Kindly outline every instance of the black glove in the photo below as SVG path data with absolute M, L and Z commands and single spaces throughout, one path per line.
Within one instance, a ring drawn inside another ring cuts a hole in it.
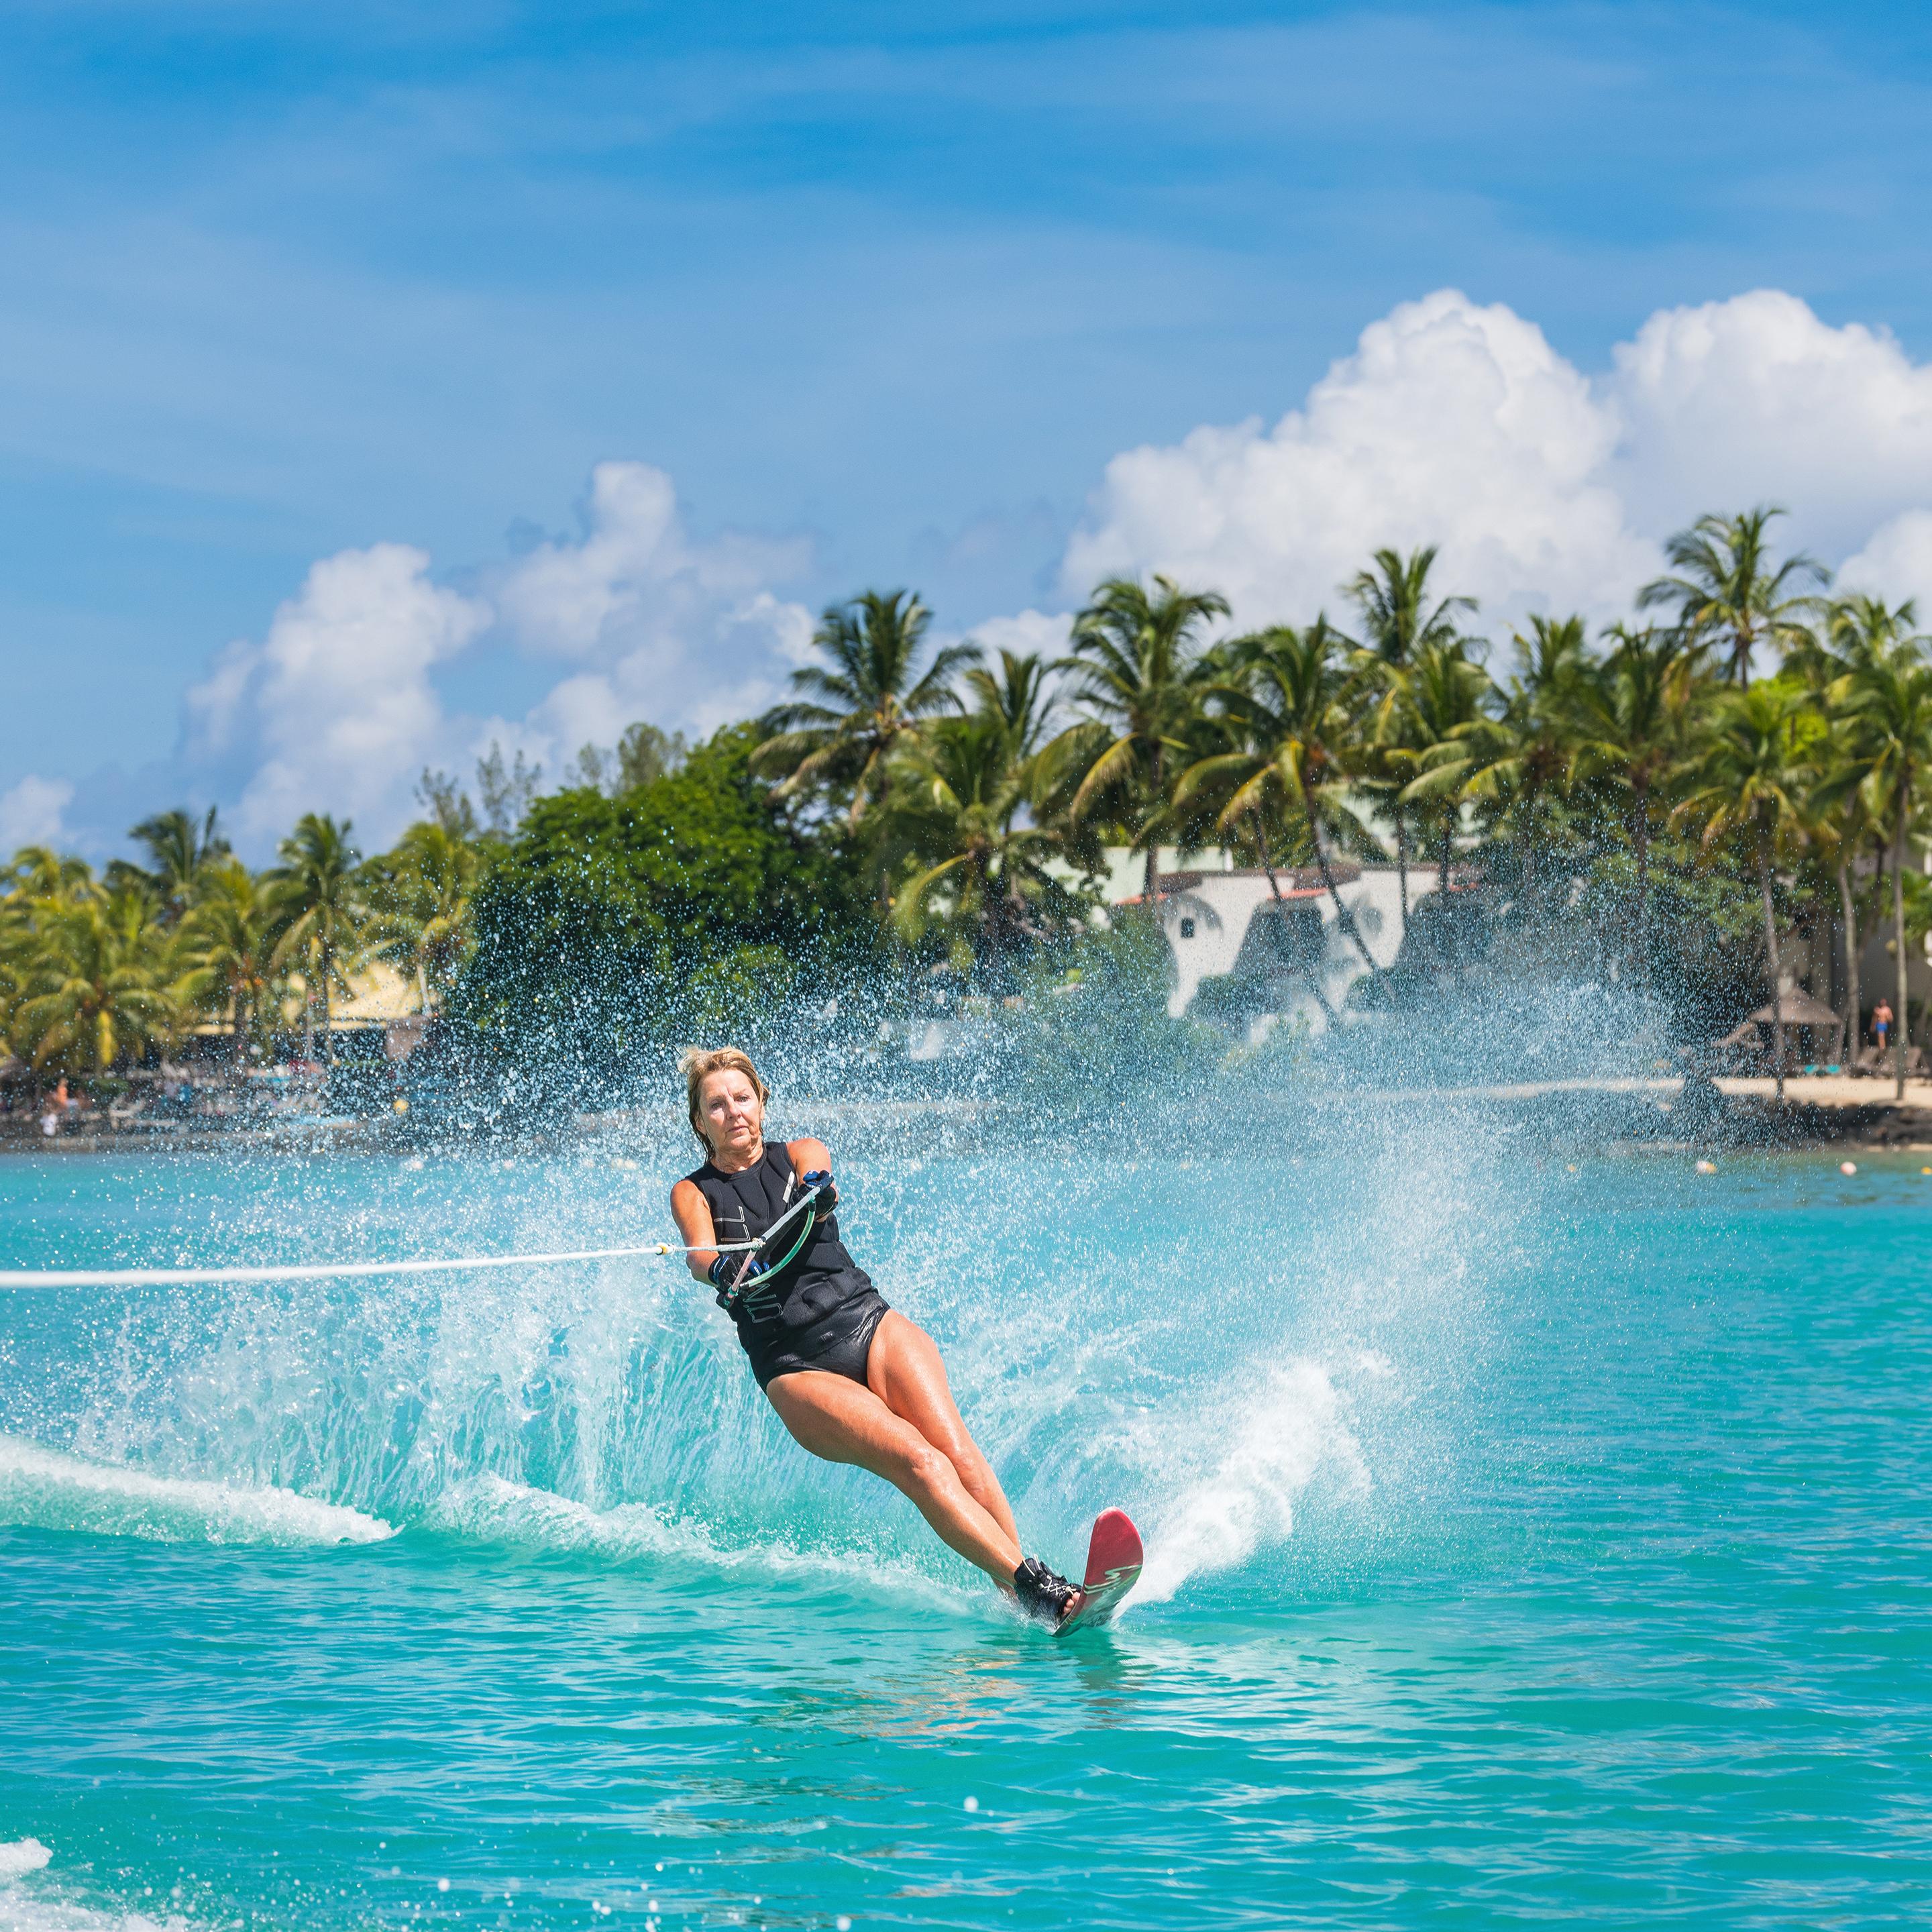
M 716 1289 L 717 1305 L 729 1312 L 741 1292 L 760 1276 L 769 1271 L 769 1264 L 754 1258 L 746 1266 L 746 1257 L 742 1252 L 722 1252 L 717 1254 L 706 1272 Z M 741 1280 L 738 1271 L 742 1266 L 745 1270 Z
M 822 1190 L 813 1202 L 812 1212 L 815 1219 L 822 1222 L 836 1212 L 839 1204 L 839 1196 L 830 1170 L 813 1170 L 802 1176 L 802 1185 L 808 1188 L 819 1185 Z

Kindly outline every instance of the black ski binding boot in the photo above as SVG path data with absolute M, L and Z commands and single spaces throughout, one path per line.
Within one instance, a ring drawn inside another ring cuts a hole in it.
M 1029 1614 L 1056 1628 L 1084 1594 L 1081 1590 L 1036 1558 L 1028 1558 L 1015 1571 L 1013 1579 L 1020 1605 Z

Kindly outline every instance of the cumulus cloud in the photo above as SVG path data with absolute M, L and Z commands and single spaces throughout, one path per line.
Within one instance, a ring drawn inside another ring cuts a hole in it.
M 1335 364 L 1300 407 L 1268 429 L 1259 421 L 1197 429 L 1177 446 L 1138 448 L 1114 458 L 1064 562 L 1064 588 L 1078 597 L 1100 577 L 1155 570 L 1224 592 L 1242 623 L 1304 618 L 1340 604 L 1336 587 L 1380 545 L 1442 544 L 1447 580 L 1508 617 L 1533 604 L 1611 614 L 1658 561 L 1654 547 L 1632 530 L 1609 474 L 1617 425 L 1582 374 L 1553 350 L 1538 328 L 1501 304 L 1482 307 L 1446 290 L 1403 306 L 1365 331 L 1354 354 Z
M 1837 556 L 1857 546 L 1877 523 L 1907 505 L 1932 504 L 1932 368 L 1915 365 L 1888 333 L 1858 325 L 1828 326 L 1796 296 L 1762 290 L 1722 302 L 1658 312 L 1644 323 L 1633 342 L 1617 347 L 1603 400 L 1619 426 L 1621 448 L 1612 473 L 1636 523 L 1654 532 L 1671 529 L 1706 511 L 1774 500 L 1792 509 L 1810 543 Z
M 32 844 L 57 845 L 63 835 L 64 810 L 74 796 L 75 787 L 70 782 L 28 775 L 0 795 L 0 854 L 10 854 L 21 847 Z
M 1594 380 L 1556 352 L 1533 323 L 1448 290 L 1395 309 L 1279 422 L 1198 428 L 1177 445 L 1128 452 L 1111 462 L 1064 562 L 1063 587 L 1072 599 L 1107 573 L 1160 571 L 1225 590 L 1243 623 L 1306 617 L 1338 602 L 1336 587 L 1378 547 L 1440 544 L 1443 584 L 1477 596 L 1491 625 L 1504 628 L 1534 609 L 1580 610 L 1598 621 L 1628 611 L 1633 590 L 1659 567 L 1660 538 L 1699 514 L 1780 500 L 1796 513 L 1787 533 L 1836 561 L 1887 522 L 1885 566 L 1927 584 L 1924 565 L 1904 561 L 1920 527 L 1900 513 L 1932 504 L 1932 369 L 1914 364 L 1888 334 L 1858 326 L 1828 326 L 1797 298 L 1768 290 L 1654 315 Z
M 650 700 L 662 721 L 682 722 L 704 705 L 712 687 L 769 680 L 776 659 L 797 662 L 808 650 L 812 620 L 802 605 L 779 601 L 771 586 L 800 575 L 810 563 L 808 545 L 730 531 L 700 542 L 688 532 L 670 477 L 660 470 L 636 462 L 603 462 L 592 472 L 580 538 L 543 542 L 502 577 L 495 593 L 502 621 L 526 648 L 598 665 L 626 697 Z
M 1916 602 L 1921 628 L 1932 628 L 1932 509 L 1915 509 L 1893 518 L 1880 526 L 1859 551 L 1846 560 L 1839 572 L 1839 584 L 1844 590 L 1881 596 L 1893 604 L 1910 598 Z
M 560 774 L 584 743 L 613 744 L 633 719 L 702 734 L 772 704 L 784 692 L 787 674 L 812 656 L 812 616 L 774 590 L 808 562 L 805 546 L 730 532 L 700 540 L 688 530 L 668 476 L 640 463 L 605 463 L 593 471 L 578 537 L 543 541 L 511 564 L 479 572 L 466 593 L 437 583 L 424 552 L 394 543 L 342 553 L 314 565 L 299 592 L 277 611 L 264 638 L 229 644 L 187 696 L 187 754 L 190 765 L 225 765 L 236 775 L 236 830 L 257 849 L 307 809 L 352 815 L 364 844 L 387 840 L 415 811 L 414 785 L 426 764 L 467 772 L 494 740 Z M 485 638 L 570 668 L 522 717 L 466 715 L 446 709 L 437 675 Z
M 238 830 L 254 839 L 284 829 L 304 810 L 330 811 L 369 821 L 379 836 L 402 815 L 421 766 L 443 749 L 449 730 L 430 674 L 474 639 L 489 621 L 485 606 L 431 581 L 427 554 L 404 544 L 382 544 L 341 553 L 313 566 L 299 593 L 280 607 L 262 643 L 232 644 L 188 700 L 191 735 L 211 750 L 229 747 L 244 733 L 262 754 L 235 809 Z

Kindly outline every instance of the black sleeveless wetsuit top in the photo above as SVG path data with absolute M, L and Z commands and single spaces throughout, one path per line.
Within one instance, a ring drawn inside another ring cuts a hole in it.
M 815 1218 L 802 1245 L 785 1266 L 750 1283 L 731 1311 L 740 1340 L 761 1387 L 775 1376 L 806 1368 L 826 1368 L 864 1382 L 864 1352 L 887 1306 L 842 1244 L 835 1216 Z M 763 1159 L 752 1168 L 728 1176 L 708 1161 L 688 1176 L 708 1202 L 717 1239 L 726 1244 L 754 1238 L 772 1226 L 801 1192 L 784 1143 L 767 1142 Z M 805 1216 L 787 1223 L 764 1258 L 776 1262 L 790 1250 Z M 851 1366 L 856 1344 L 858 1367 Z

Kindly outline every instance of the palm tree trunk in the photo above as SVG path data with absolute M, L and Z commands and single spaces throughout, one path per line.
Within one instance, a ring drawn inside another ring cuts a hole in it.
M 1859 976 L 1860 966 L 1856 909 L 1847 865 L 1841 862 L 1837 870 L 1845 938 L 1846 976 L 1844 1017 L 1841 1022 L 1839 1059 L 1841 1064 L 1856 1064 L 1860 1048 L 1862 1006 Z
M 232 1056 L 236 1070 L 238 1072 L 246 1069 L 246 1010 L 243 994 L 238 987 L 233 994 Z
M 1144 857 L 1143 896 L 1144 904 L 1151 910 L 1157 902 L 1158 881 L 1158 844 L 1148 845 Z
M 1408 842 L 1406 817 L 1399 806 L 1395 808 L 1396 838 L 1400 910 L 1405 933 L 1408 920 L 1409 902 L 1408 879 Z
M 1897 996 L 1897 1016 L 1894 1024 L 1895 1098 L 1901 1101 L 1904 1098 L 1908 977 L 1903 882 L 1910 800 L 1909 788 L 1901 783 L 1894 845 L 1893 874 Z
M 305 1064 L 313 1064 L 314 1059 L 314 988 L 305 973 L 303 1016 L 303 1042 L 302 1058 Z
M 1774 1025 L 1774 1072 L 1775 1096 L 1780 1104 L 1784 1100 L 1784 1034 L 1779 983 L 1780 965 L 1772 897 L 1768 835 L 1760 823 L 1757 841 L 1757 862 Z
M 1453 820 L 1445 813 L 1438 856 L 1438 887 L 1440 902 L 1446 904 L 1449 886 Z
M 1311 843 L 1322 880 L 1336 909 L 1338 925 L 1354 946 L 1366 965 L 1373 981 L 1379 981 L 1382 970 L 1364 940 L 1352 909 L 1342 900 L 1334 876 L 1316 815 L 1312 810 L 1306 814 Z

